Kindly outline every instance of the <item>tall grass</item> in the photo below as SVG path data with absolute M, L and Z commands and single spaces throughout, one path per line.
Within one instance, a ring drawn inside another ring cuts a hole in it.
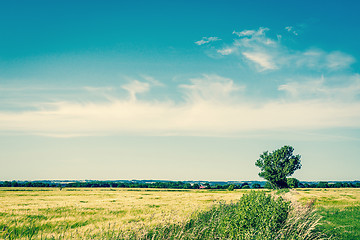
M 221 203 L 213 206 L 210 210 L 198 213 L 186 222 L 182 224 L 177 224 L 163 225 L 139 234 L 133 233 L 127 236 L 119 236 L 119 239 L 220 239 L 241 239 L 245 240 L 256 239 L 262 240 L 279 239 L 304 239 L 308 240 L 315 239 L 326 239 L 325 235 L 315 229 L 319 221 L 319 217 L 315 213 L 311 205 L 304 206 L 291 204 L 280 197 L 275 197 L 259 191 L 253 191 L 248 194 L 243 195 L 238 202 L 229 204 Z
M 8 222 L 0 221 L 0 236 L 6 239 L 74 239 L 141 240 L 159 239 L 157 240 L 172 239 L 241 239 L 245 240 L 256 239 L 266 240 L 303 239 L 309 240 L 327 238 L 318 230 L 319 218 L 313 209 L 313 204 L 306 205 L 288 201 L 277 195 L 272 195 L 263 191 L 248 191 L 236 202 L 228 203 L 221 201 L 213 205 L 207 210 L 200 210 L 179 221 L 173 221 L 173 215 L 167 220 L 161 221 L 156 224 L 145 224 L 147 221 L 133 221 L 131 230 L 123 228 L 116 222 L 107 226 L 97 224 L 101 219 L 89 214 L 90 212 L 77 211 L 66 208 L 55 208 L 60 210 L 43 215 L 37 214 L 29 214 L 22 216 L 15 215 L 12 217 L 3 215 Z M 161 209 L 160 204 L 151 204 L 147 201 L 143 210 L 155 213 Z M 121 211 L 122 215 L 139 209 L 131 209 L 126 212 Z M 136 211 L 136 218 L 141 216 Z M 60 222 L 56 216 L 62 217 Z M 70 216 L 64 216 L 64 211 Z M 116 209 L 112 208 L 112 212 L 116 212 Z M 127 218 L 128 222 L 134 218 Z M 116 205 L 117 201 L 110 203 Z M 104 217 L 102 221 L 108 221 Z M 11 213 L 1 213 L 7 215 Z

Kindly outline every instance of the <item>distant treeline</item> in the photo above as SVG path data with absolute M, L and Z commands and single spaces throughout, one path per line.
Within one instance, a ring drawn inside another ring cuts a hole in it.
M 249 184 L 245 182 L 240 184 L 219 184 L 203 183 L 203 184 L 183 182 L 179 181 L 166 181 L 145 183 L 143 182 L 124 182 L 102 181 L 73 182 L 69 183 L 57 183 L 37 181 L 31 181 L 25 182 L 21 181 L 5 181 L 0 183 L 0 187 L 57 187 L 61 188 L 65 187 L 76 188 L 157 188 L 180 189 L 246 189 L 271 188 L 271 184 L 267 183 L 263 186 L 258 183 Z M 340 182 L 330 183 L 328 182 L 308 183 L 299 182 L 292 187 L 305 188 L 360 188 L 360 182 Z

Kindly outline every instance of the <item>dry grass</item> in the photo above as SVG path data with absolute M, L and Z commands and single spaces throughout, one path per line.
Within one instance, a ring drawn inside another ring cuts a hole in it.
M 323 207 L 328 208 L 332 207 L 343 208 L 351 206 L 360 206 L 360 188 L 344 188 L 324 189 L 320 188 L 318 189 L 297 189 L 290 192 L 296 200 L 300 202 L 305 203 L 313 201 L 316 207 Z
M 77 188 L 60 190 L 56 188 L 0 188 L 0 238 L 17 239 L 92 239 L 99 235 L 103 239 L 111 239 L 121 230 L 124 234 L 128 229 L 138 233 L 156 225 L 168 225 L 172 223 L 184 223 L 189 219 L 192 213 L 209 209 L 215 203 L 220 201 L 227 202 L 237 202 L 244 193 L 249 192 L 249 190 L 224 191 L 220 190 L 189 190 L 145 189 L 95 189 L 87 188 L 81 189 Z M 288 224 L 283 236 L 292 234 L 302 228 L 304 236 L 310 236 L 308 231 L 314 228 L 318 222 L 318 218 L 306 204 L 313 204 L 318 208 L 333 208 L 342 209 L 360 205 L 360 189 L 296 189 L 289 192 L 284 195 L 287 200 L 291 200 L 295 210 L 289 218 Z M 103 233 L 111 235 L 103 237 Z M 309 222 L 313 226 L 306 226 Z
M 138 229 L 165 223 L 171 223 L 182 222 L 188 219 L 192 212 L 208 209 L 213 203 L 221 200 L 227 202 L 238 200 L 246 190 L 231 191 L 179 190 L 135 189 L 88 189 L 65 189 L 61 191 L 56 188 L 0 188 L 0 237 L 10 231 L 27 231 L 32 228 L 36 237 L 41 234 L 45 236 L 64 237 L 97 234 L 105 229 L 120 230 Z

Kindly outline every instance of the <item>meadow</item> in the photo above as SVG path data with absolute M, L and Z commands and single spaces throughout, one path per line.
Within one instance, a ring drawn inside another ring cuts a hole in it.
M 57 188 L 0 188 L 0 237 L 4 239 L 75 239 L 104 238 L 111 239 L 119 232 L 125 232 L 129 231 L 136 232 L 146 231 L 160 225 L 176 224 L 186 222 L 196 214 L 210 209 L 220 203 L 237 202 L 244 193 L 248 193 L 252 190 L 236 190 L 232 191 L 220 190 L 181 190 L 159 189 L 132 189 L 110 188 L 65 188 L 61 190 Z M 360 189 L 302 189 L 292 190 L 286 193 L 271 192 L 275 195 L 283 195 L 285 198 L 305 204 L 313 203 L 319 214 L 323 216 L 319 228 L 338 239 L 359 239 L 359 231 L 360 227 L 356 221 L 360 215 Z M 270 191 L 268 190 L 256 190 L 260 191 Z
M 334 239 L 356 240 L 360 239 L 360 188 L 352 188 L 330 189 L 298 189 L 291 194 L 300 202 L 305 203 L 314 201 L 314 205 L 319 215 L 322 215 L 321 225 L 318 227 Z
M 216 202 L 221 200 L 228 202 L 238 200 L 244 191 L 216 191 L 176 190 L 136 189 L 84 188 L 62 189 L 61 191 L 57 188 L 1 188 L 0 193 L 0 236 L 3 237 L 7 234 L 14 236 L 55 237 L 61 237 L 65 239 L 70 237 L 79 238 L 83 236 L 95 235 L 108 230 L 129 230 L 140 229 L 164 223 L 172 223 L 184 221 L 189 218 L 193 212 L 207 209 Z

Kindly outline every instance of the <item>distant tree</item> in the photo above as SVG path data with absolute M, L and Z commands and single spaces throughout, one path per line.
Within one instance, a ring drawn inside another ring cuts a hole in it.
M 242 183 L 240 188 L 243 189 L 249 189 L 250 187 L 248 183 L 247 182 L 243 182 L 245 183 Z
M 268 181 L 267 181 L 264 186 L 265 189 L 273 189 L 274 188 L 272 184 Z
M 319 182 L 317 186 L 317 188 L 328 188 L 329 186 L 328 182 Z
M 232 191 L 234 190 L 234 185 L 232 184 L 228 186 L 230 187 L 227 188 L 227 190 Z
M 334 184 L 333 185 L 334 188 L 338 188 L 345 187 L 345 183 L 337 182 Z
M 287 184 L 289 188 L 298 188 L 300 184 L 299 180 L 295 178 L 287 178 Z
M 7 181 L 3 182 L 3 187 L 11 187 L 11 182 Z
M 11 187 L 18 187 L 21 185 L 16 181 L 12 181 L 11 183 Z
M 192 188 L 195 189 L 199 189 L 200 185 L 196 183 L 194 184 L 193 184 Z
M 252 184 L 252 188 L 254 189 L 258 189 L 261 188 L 261 185 L 257 183 L 253 183 L 255 184 Z
M 260 168 L 261 172 L 260 171 L 259 176 L 264 178 L 269 181 L 273 188 L 284 188 L 288 187 L 286 177 L 291 176 L 296 170 L 301 168 L 300 155 L 293 155 L 294 148 L 290 146 L 283 146 L 283 147 L 274 151 L 270 153 L 267 151 L 260 155 L 260 158 L 256 161 L 255 165 Z

